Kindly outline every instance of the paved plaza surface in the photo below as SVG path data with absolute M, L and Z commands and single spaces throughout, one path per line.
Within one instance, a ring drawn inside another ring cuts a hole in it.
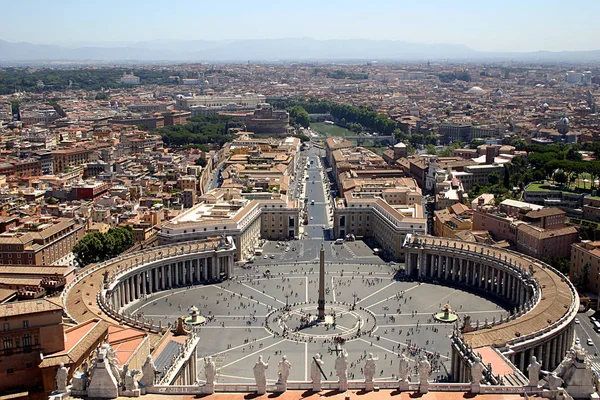
M 218 367 L 218 382 L 254 382 L 252 367 L 260 354 L 271 364 L 266 375 L 271 384 L 277 379 L 277 364 L 285 354 L 293 365 L 289 380 L 310 380 L 310 360 L 319 352 L 325 361 L 324 370 L 327 379 L 336 380 L 334 369 L 335 348 L 333 337 L 344 336 L 347 340 L 343 346 L 349 354 L 349 379 L 363 379 L 362 370 L 366 354 L 372 353 L 379 357 L 376 379 L 391 379 L 398 373 L 398 356 L 404 351 L 414 361 L 427 354 L 434 368 L 431 379 L 443 379 L 449 367 L 451 324 L 436 323 L 431 317 L 447 302 L 462 316 L 470 314 L 473 322 L 507 315 L 506 311 L 491 301 L 460 289 L 433 284 L 396 280 L 396 267 L 382 262 L 375 263 L 356 260 L 347 248 L 355 243 L 360 255 L 369 248 L 361 241 L 340 246 L 325 242 L 326 260 L 334 260 L 326 264 L 326 311 L 331 315 L 335 314 L 335 326 L 319 324 L 303 327 L 298 318 L 316 313 L 318 293 L 318 252 L 313 256 L 314 260 L 294 263 L 295 253 L 283 251 L 282 259 L 261 260 L 249 268 L 235 267 L 235 279 L 215 284 L 176 289 L 158 293 L 133 305 L 128 310 L 135 314 L 142 313 L 145 318 L 174 323 L 178 316 L 185 316 L 189 307 L 196 305 L 203 316 L 214 318 L 199 329 L 200 341 L 198 351 L 199 357 L 212 355 Z M 310 240 L 289 242 L 290 246 L 299 243 L 311 248 L 320 246 Z M 289 318 L 278 319 L 278 315 L 286 313 L 289 308 Z M 203 371 L 199 371 L 198 380 L 204 379 Z M 345 257 L 335 257 L 336 251 Z M 276 247 L 273 242 L 266 246 Z
M 415 364 L 422 357 L 428 357 L 433 367 L 432 379 L 444 379 L 450 366 L 450 335 L 454 325 L 436 322 L 431 318 L 448 302 L 460 317 L 470 314 L 473 322 L 497 319 L 508 312 L 491 301 L 459 289 L 428 283 L 401 281 L 396 278 L 398 265 L 385 263 L 380 257 L 373 254 L 374 243 L 359 240 L 336 245 L 330 238 L 330 224 L 329 195 L 323 181 L 322 165 L 316 148 L 305 152 L 307 165 L 301 197 L 307 197 L 308 225 L 302 225 L 303 239 L 280 242 L 266 242 L 262 248 L 263 254 L 251 264 L 235 266 L 233 279 L 224 282 L 157 293 L 130 306 L 128 311 L 154 321 L 174 324 L 178 316 L 187 316 L 188 309 L 194 304 L 209 321 L 197 331 L 201 338 L 198 350 L 199 357 L 213 356 L 218 369 L 217 381 L 224 383 L 254 383 L 252 368 L 260 354 L 270 365 L 266 373 L 269 384 L 277 380 L 277 364 L 285 354 L 292 364 L 290 380 L 309 380 L 312 357 L 319 352 L 325 362 L 323 370 L 328 380 L 335 380 L 334 363 L 337 347 L 334 338 L 345 338 L 344 348 L 349 354 L 349 379 L 363 379 L 362 369 L 368 352 L 378 357 L 376 379 L 392 379 L 398 374 L 398 358 L 404 351 Z M 319 250 L 324 246 L 326 269 L 325 283 L 327 316 L 324 322 L 316 320 L 318 293 Z M 197 378 L 202 381 L 205 374 L 200 370 Z

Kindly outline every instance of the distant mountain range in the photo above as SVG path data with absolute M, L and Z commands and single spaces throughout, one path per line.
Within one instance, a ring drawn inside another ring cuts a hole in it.
M 55 61 L 78 62 L 90 61 L 107 62 L 157 62 L 161 61 L 178 62 L 203 61 L 209 62 L 258 61 L 337 61 L 345 60 L 434 61 L 527 61 L 550 62 L 591 62 L 600 61 L 600 50 L 593 51 L 535 52 L 480 52 L 463 45 L 449 44 L 419 44 L 389 40 L 364 40 L 360 39 L 338 40 L 318 40 L 306 38 L 268 39 L 219 41 L 191 40 L 158 40 L 138 42 L 98 43 L 85 43 L 75 46 L 41 45 L 24 42 L 14 43 L 0 40 L 0 61 L 4 64 L 12 62 L 44 62 Z

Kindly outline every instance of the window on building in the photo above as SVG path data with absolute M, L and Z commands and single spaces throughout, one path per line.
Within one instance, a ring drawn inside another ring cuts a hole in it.
M 23 328 L 29 328 L 29 324 L 28 320 L 23 320 Z
M 8 350 L 13 348 L 13 341 L 12 337 L 5 337 L 3 341 L 3 345 L 5 350 Z
M 7 374 L 12 374 L 14 373 L 14 369 L 13 368 L 9 368 L 5 371 L 7 371 Z

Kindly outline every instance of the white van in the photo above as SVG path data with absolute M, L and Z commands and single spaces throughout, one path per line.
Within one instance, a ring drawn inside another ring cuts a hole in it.
M 340 238 L 339 238 L 335 240 L 334 244 L 342 244 L 344 243 L 344 239 Z

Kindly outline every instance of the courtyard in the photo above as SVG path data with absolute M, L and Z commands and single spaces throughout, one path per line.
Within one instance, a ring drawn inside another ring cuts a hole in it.
M 196 329 L 201 338 L 198 349 L 199 358 L 212 355 L 218 370 L 217 381 L 223 383 L 254 382 L 252 367 L 260 354 L 270 365 L 266 375 L 270 384 L 277 379 L 277 364 L 285 354 L 293 366 L 289 380 L 309 380 L 312 357 L 319 352 L 325 362 L 323 370 L 328 380 L 335 380 L 334 362 L 340 339 L 349 355 L 349 379 L 362 379 L 362 368 L 367 354 L 372 353 L 378 358 L 376 379 L 392 379 L 398 374 L 398 356 L 403 353 L 408 354 L 414 368 L 421 357 L 427 357 L 433 366 L 432 379 L 444 381 L 450 367 L 450 336 L 455 325 L 438 322 L 432 318 L 447 302 L 459 316 L 459 325 L 465 315 L 470 315 L 473 322 L 497 319 L 508 314 L 504 308 L 479 295 L 432 283 L 405 281 L 397 278 L 397 266 L 386 264 L 364 251 L 366 247 L 362 242 L 340 246 L 326 245 L 326 268 L 325 283 L 327 323 L 313 324 L 318 296 L 318 251 L 307 251 L 308 247 L 313 248 L 312 241 L 302 241 L 303 246 L 290 253 L 279 253 L 275 259 L 259 260 L 254 264 L 235 268 L 235 278 L 220 283 L 182 288 L 157 293 L 132 305 L 127 311 L 164 324 L 174 324 L 179 316 L 187 316 L 189 307 L 196 306 L 209 322 Z M 352 259 L 357 253 L 364 253 L 364 259 Z M 202 380 L 205 375 L 200 371 L 197 379 Z M 298 257 L 294 254 L 301 251 L 304 256 Z

